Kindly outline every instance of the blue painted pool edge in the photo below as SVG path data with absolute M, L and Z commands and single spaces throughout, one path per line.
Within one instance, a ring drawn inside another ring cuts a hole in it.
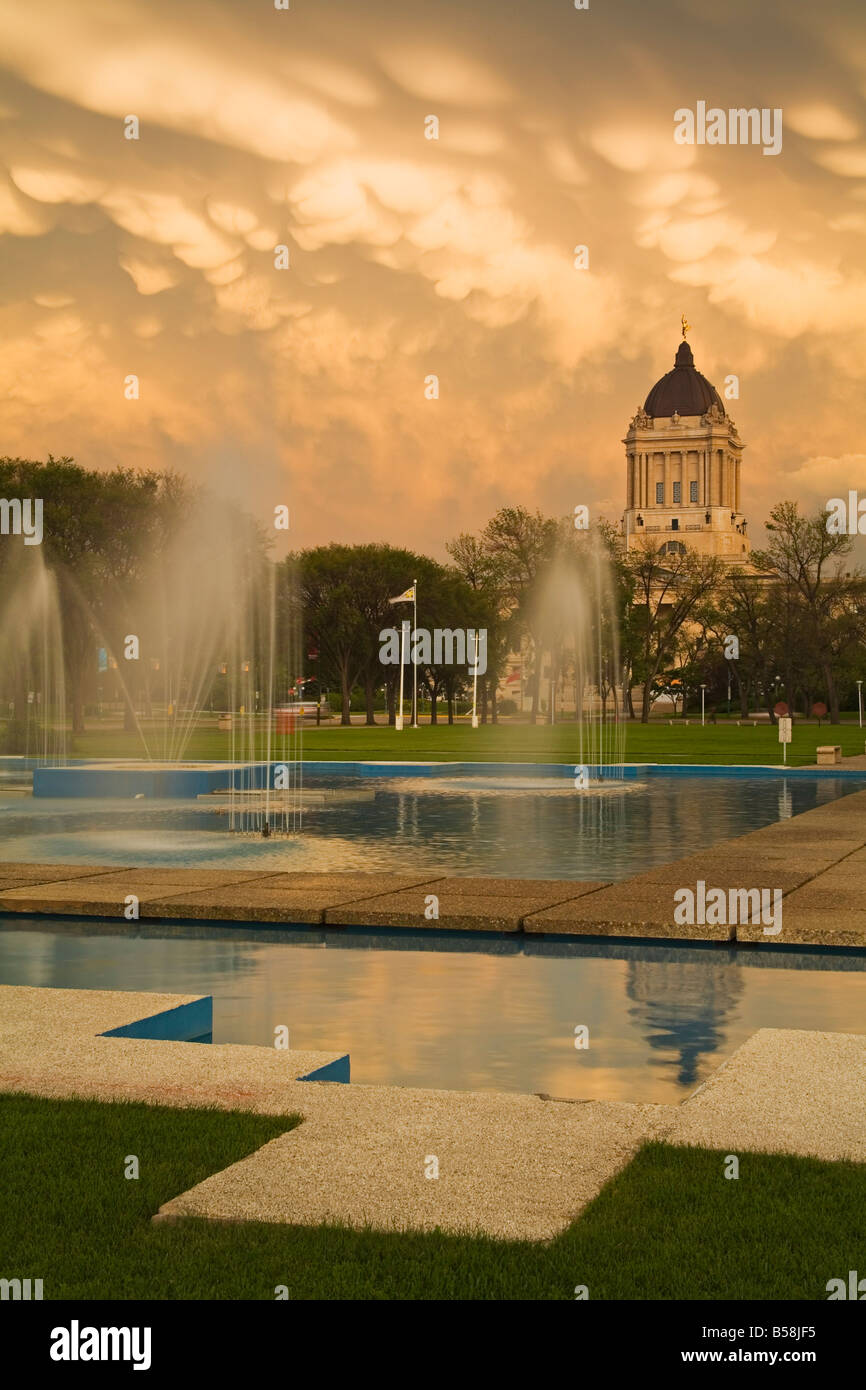
M 297 1078 L 300 1081 L 322 1081 L 346 1084 L 350 1083 L 350 1054 L 344 1054 L 329 1063 Z
M 192 1041 L 212 1033 L 213 1021 L 213 996 L 203 997 L 105 1032 L 100 1036 L 165 1041 Z M 348 1084 L 350 1080 L 350 1055 L 346 1053 L 296 1079 L 300 1081 L 318 1081 Z
M 189 1002 L 105 1032 L 100 1036 L 111 1037 L 121 1037 L 167 1041 L 190 1041 L 212 1032 L 213 1010 L 212 996 L 203 996 L 198 999 Z
M 273 785 L 275 770 L 281 763 L 257 763 L 246 769 L 214 767 L 211 763 L 171 769 L 150 769 L 146 765 L 34 768 L 33 796 L 45 798 L 115 798 L 190 799 L 226 788 L 232 776 L 250 786 Z M 303 778 L 332 777 L 370 779 L 468 777 L 574 778 L 576 763 L 410 762 L 358 762 L 314 761 L 303 763 Z M 866 771 L 835 766 L 818 768 L 760 765 L 628 763 L 621 766 L 589 765 L 590 777 L 635 780 L 642 777 L 685 777 L 840 778 L 866 781 Z

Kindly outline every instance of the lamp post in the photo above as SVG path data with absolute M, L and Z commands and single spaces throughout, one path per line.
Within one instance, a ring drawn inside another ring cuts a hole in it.
M 858 703 L 859 723 L 859 727 L 863 728 L 863 713 L 862 690 L 863 681 L 859 679 L 856 683 L 858 688 Z
M 705 695 L 706 685 L 701 683 L 701 700 L 702 722 L 702 727 L 705 726 Z
M 731 684 L 731 669 L 729 664 L 727 675 L 727 717 L 730 721 Z

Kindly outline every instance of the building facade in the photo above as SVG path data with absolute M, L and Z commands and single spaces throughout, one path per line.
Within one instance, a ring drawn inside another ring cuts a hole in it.
M 630 423 L 625 441 L 627 464 L 627 503 L 622 522 L 626 547 L 632 549 L 645 543 L 645 537 L 658 542 L 658 549 L 670 554 L 688 549 L 721 557 L 731 564 L 747 564 L 750 548 L 746 520 L 741 509 L 741 467 L 744 444 L 715 387 L 695 368 L 692 350 L 684 336 L 677 351 L 673 369 L 656 383 Z

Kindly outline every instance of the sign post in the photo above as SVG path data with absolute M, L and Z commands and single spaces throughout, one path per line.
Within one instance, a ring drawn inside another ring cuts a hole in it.
M 782 716 L 778 718 L 779 740 L 783 747 L 783 763 L 786 763 L 787 746 L 792 740 L 792 718 L 788 716 Z

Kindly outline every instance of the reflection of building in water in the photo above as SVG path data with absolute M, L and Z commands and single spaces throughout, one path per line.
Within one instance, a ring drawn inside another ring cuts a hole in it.
M 725 1039 L 724 1026 L 738 1002 L 743 990 L 741 967 L 730 959 L 729 954 L 700 952 L 700 959 L 688 961 L 667 960 L 651 961 L 631 960 L 628 966 L 626 993 L 635 1005 L 628 1012 L 640 1027 L 653 1053 L 663 1054 L 653 1064 L 677 1067 L 677 1080 L 680 1085 L 693 1086 L 699 1082 L 702 1059 L 719 1050 Z

